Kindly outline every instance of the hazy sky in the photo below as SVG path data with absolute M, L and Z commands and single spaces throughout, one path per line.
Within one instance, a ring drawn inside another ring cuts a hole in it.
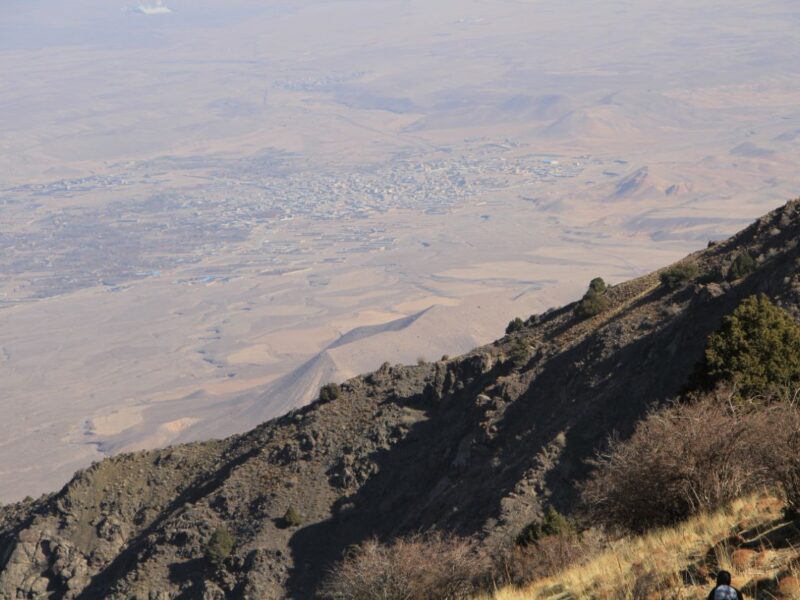
M 92 168 L 87 160 L 111 160 L 185 151 L 186 141 L 215 143 L 221 138 L 237 139 L 245 128 L 273 131 L 278 113 L 287 110 L 301 119 L 296 97 L 280 96 L 281 84 L 305 85 L 310 97 L 356 109 L 416 113 L 423 128 L 472 124 L 475 119 L 516 120 L 523 106 L 517 96 L 557 95 L 572 109 L 617 101 L 635 130 L 655 123 L 673 128 L 691 125 L 694 108 L 671 92 L 757 84 L 772 92 L 783 78 L 789 87 L 800 68 L 800 9 L 794 0 L 744 1 L 718 0 L 626 0 L 557 2 L 529 1 L 410 0 L 377 2 L 334 0 L 280 2 L 171 0 L 165 3 L 172 13 L 147 15 L 133 10 L 145 4 L 95 0 L 9 0 L 0 16 L 0 127 L 0 164 L 13 179 L 40 176 L 47 168 Z
M 364 69 L 397 85 L 394 93 L 422 94 L 499 86 L 523 91 L 526 80 L 556 91 L 585 90 L 592 81 L 621 86 L 630 85 L 710 84 L 743 79 L 749 72 L 763 76 L 784 68 L 788 74 L 797 70 L 799 13 L 796 1 L 778 0 L 764 2 L 717 0 L 663 2 L 652 0 L 550 2 L 419 0 L 359 2 L 337 0 L 276 2 L 170 0 L 171 14 L 146 15 L 131 11 L 140 4 L 98 0 L 9 0 L 0 16 L 0 47 L 3 70 L 22 77 L 15 65 L 30 66 L 39 77 L 48 77 L 48 65 L 57 76 L 65 66 L 81 78 L 89 71 L 97 79 L 85 82 L 89 92 L 104 77 L 112 77 L 121 64 L 152 77 L 151 84 L 171 85 L 162 66 L 172 60 L 250 60 L 262 62 L 260 71 L 267 80 L 277 72 Z M 476 68 L 494 66 L 496 78 L 470 72 L 469 62 Z M 398 73 L 412 56 L 417 68 Z M 435 85 L 424 85 L 432 73 L 439 79 Z M 439 78 L 443 66 L 453 69 L 446 78 Z M 6 88 L 4 98 L 15 95 Z

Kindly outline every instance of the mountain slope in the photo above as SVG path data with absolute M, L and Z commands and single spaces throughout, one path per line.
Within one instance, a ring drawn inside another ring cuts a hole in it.
M 684 522 L 643 535 L 621 539 L 589 557 L 587 561 L 518 589 L 504 588 L 491 595 L 491 600 L 565 600 L 569 598 L 683 598 L 706 599 L 717 569 L 722 568 L 733 573 L 733 585 L 742 591 L 745 597 L 761 599 L 796 598 L 800 589 L 797 546 L 800 536 L 797 524 L 782 515 L 783 502 L 771 496 L 753 496 L 736 500 L 732 505 L 715 512 L 699 514 Z
M 350 545 L 374 535 L 382 539 L 431 528 L 494 539 L 508 538 L 550 504 L 568 512 L 576 500 L 575 485 L 586 473 L 585 461 L 614 429 L 626 436 L 650 404 L 664 402 L 684 388 L 701 357 L 707 337 L 743 298 L 760 291 L 800 317 L 799 252 L 800 202 L 794 201 L 768 215 L 738 235 L 692 256 L 702 273 L 696 281 L 673 291 L 659 284 L 658 272 L 609 289 L 610 310 L 585 321 L 575 318 L 572 305 L 531 318 L 522 330 L 455 359 L 410 367 L 385 365 L 376 372 L 347 381 L 336 401 L 314 404 L 228 439 L 118 456 L 81 472 L 57 494 L 0 509 L 0 593 L 1 597 L 75 598 L 310 598 L 327 567 Z M 210 536 L 223 525 L 237 540 L 231 555 L 218 570 L 203 556 Z M 747 250 L 757 258 L 758 269 L 746 278 L 730 285 L 724 278 L 737 253 Z M 283 518 L 289 507 L 300 513 L 302 524 L 289 524 Z

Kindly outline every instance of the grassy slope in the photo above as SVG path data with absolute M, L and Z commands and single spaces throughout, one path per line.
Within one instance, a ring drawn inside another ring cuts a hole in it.
M 772 497 L 764 496 L 740 500 L 724 511 L 696 517 L 671 529 L 658 530 L 639 537 L 624 538 L 612 544 L 586 562 L 520 590 L 507 588 L 498 591 L 491 600 L 564 600 L 578 598 L 649 600 L 664 599 L 704 599 L 712 585 L 712 575 L 721 568 L 732 572 L 735 585 L 744 591 L 746 598 L 800 598 L 800 531 L 797 524 L 781 519 L 781 503 Z

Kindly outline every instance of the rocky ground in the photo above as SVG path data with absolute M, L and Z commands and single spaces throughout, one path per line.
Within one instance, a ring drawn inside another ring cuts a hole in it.
M 530 317 L 521 330 L 463 356 L 415 366 L 385 365 L 375 372 L 344 383 L 336 400 L 316 403 L 229 439 L 116 456 L 80 472 L 60 492 L 0 509 L 0 596 L 11 598 L 311 598 L 328 567 L 351 545 L 372 536 L 384 539 L 413 531 L 437 529 L 499 541 L 510 537 L 550 504 L 566 512 L 574 506 L 576 485 L 586 473 L 586 461 L 614 430 L 625 436 L 650 405 L 667 401 L 687 384 L 701 358 L 707 336 L 744 297 L 761 291 L 800 318 L 800 200 L 764 217 L 737 236 L 689 257 L 700 267 L 697 278 L 673 291 L 660 284 L 658 272 L 609 289 L 610 309 L 588 320 L 577 319 L 571 306 Z M 235 537 L 233 552 L 217 567 L 206 558 L 207 542 L 218 527 L 226 527 Z M 742 250 L 756 257 L 756 272 L 734 283 L 728 282 L 727 271 Z M 290 508 L 300 515 L 299 522 L 284 518 Z

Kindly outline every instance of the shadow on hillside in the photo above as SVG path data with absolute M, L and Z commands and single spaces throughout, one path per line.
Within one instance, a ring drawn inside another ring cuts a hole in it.
M 481 534 L 488 522 L 513 522 L 513 515 L 503 515 L 502 499 L 509 497 L 534 464 L 535 457 L 563 431 L 568 441 L 556 465 L 543 475 L 546 500 L 564 512 L 574 508 L 577 498 L 576 483 L 587 475 L 587 461 L 614 431 L 626 438 L 647 410 L 678 395 L 701 359 L 708 335 L 719 327 L 723 315 L 732 311 L 741 299 L 758 291 L 775 291 L 776 282 L 753 279 L 718 297 L 693 296 L 689 287 L 672 299 L 684 303 L 685 309 L 657 328 L 632 330 L 622 314 L 614 316 L 578 344 L 538 364 L 535 359 L 528 364 L 530 383 L 517 399 L 508 398 L 503 367 L 470 379 L 462 373 L 465 387 L 432 406 L 422 394 L 392 401 L 425 409 L 429 418 L 413 426 L 405 439 L 389 449 L 376 452 L 370 457 L 379 470 L 353 496 L 340 499 L 330 519 L 301 529 L 289 541 L 295 564 L 288 583 L 291 598 L 310 598 L 329 567 L 350 547 L 372 537 L 386 541 L 395 536 L 432 529 L 462 535 Z M 481 393 L 510 402 L 491 436 L 481 427 L 488 407 L 475 399 Z M 664 291 L 655 290 L 632 303 L 630 312 L 653 302 L 656 311 Z
M 347 548 L 373 537 L 384 540 L 416 530 L 424 530 L 434 525 L 441 514 L 441 507 L 437 505 L 437 496 L 452 483 L 453 474 L 451 466 L 459 442 L 477 426 L 484 411 L 472 401 L 499 373 L 501 366 L 492 371 L 476 377 L 455 397 L 438 406 L 432 406 L 423 393 L 391 400 L 394 404 L 424 409 L 428 418 L 412 426 L 405 438 L 389 449 L 374 452 L 369 458 L 377 467 L 377 472 L 354 495 L 341 498 L 333 508 L 333 518 L 302 528 L 290 539 L 290 546 L 295 562 L 288 584 L 289 596 L 293 598 L 311 598 L 330 565 L 342 557 Z M 446 508 L 454 512 L 461 510 L 468 503 L 464 500 Z M 468 527 L 455 533 L 472 533 Z
M 204 558 L 195 558 L 179 563 L 174 563 L 169 565 L 169 579 L 171 583 L 182 587 L 182 591 L 180 595 L 176 597 L 176 600 L 187 600 L 194 598 L 201 597 L 205 586 L 203 581 L 209 570 L 208 561 Z
M 729 536 L 715 544 L 693 563 L 679 573 L 685 585 L 711 585 L 716 572 L 721 568 L 720 560 L 723 556 L 727 562 L 737 550 L 750 550 L 753 557 L 767 550 L 781 550 L 797 548 L 800 541 L 800 523 L 778 519 L 750 528 L 734 528 Z M 763 594 L 773 593 L 777 588 L 775 576 L 749 582 L 742 590 L 746 597 L 759 598 L 763 597 L 772 598 Z
M 501 501 L 511 493 L 530 468 L 536 455 L 560 432 L 570 430 L 565 463 L 549 475 L 548 487 L 559 491 L 553 498 L 561 505 L 574 501 L 574 479 L 584 474 L 584 462 L 606 438 L 613 428 L 627 433 L 652 403 L 664 401 L 678 393 L 702 352 L 705 337 L 715 320 L 706 318 L 696 329 L 693 320 L 677 318 L 669 327 L 648 334 L 604 357 L 600 351 L 605 343 L 594 334 L 576 346 L 544 362 L 538 375 L 517 400 L 510 403 L 493 436 L 488 436 L 480 426 L 488 410 L 474 399 L 484 391 L 488 396 L 503 396 L 503 366 L 469 381 L 464 389 L 433 407 L 420 395 L 393 401 L 426 409 L 428 418 L 412 427 L 404 441 L 370 456 L 379 469 L 355 495 L 339 500 L 332 519 L 300 529 L 289 542 L 296 562 L 288 583 L 292 598 L 310 598 L 330 565 L 341 557 L 348 547 L 374 537 L 382 540 L 430 528 L 461 535 L 480 534 L 489 519 L 503 520 Z M 647 367 L 650 362 L 664 360 L 663 348 L 671 345 L 675 348 L 670 367 L 654 379 Z M 614 381 L 613 373 L 620 368 L 632 369 L 636 394 L 632 399 L 629 386 Z M 467 446 L 469 458 L 455 462 L 456 455 Z M 575 362 L 592 357 L 583 369 L 576 370 Z
M 261 452 L 258 446 L 227 462 L 224 468 L 216 472 L 212 478 L 206 479 L 200 475 L 201 483 L 195 483 L 189 486 L 171 502 L 160 511 L 160 516 L 128 542 L 125 548 L 104 568 L 92 578 L 88 586 L 77 596 L 75 600 L 93 600 L 107 597 L 110 585 L 116 580 L 122 580 L 136 568 L 141 561 L 141 554 L 148 556 L 149 536 L 158 533 L 160 526 L 185 504 L 192 503 L 208 495 L 215 489 L 221 486 L 235 469 Z M 208 571 L 202 567 L 207 563 L 201 558 L 172 566 L 170 570 L 170 580 L 176 584 L 188 584 L 190 591 L 202 590 L 203 582 Z
M 703 354 L 707 336 L 719 326 L 722 300 L 705 304 L 691 304 L 688 310 L 674 317 L 667 324 L 652 330 L 625 331 L 621 323 L 622 315 L 616 315 L 605 324 L 602 331 L 593 333 L 573 348 L 554 357 L 548 362 L 521 397 L 507 409 L 503 425 L 504 435 L 510 441 L 503 449 L 501 460 L 505 463 L 527 458 L 560 433 L 566 433 L 567 443 L 556 467 L 547 473 L 545 484 L 553 493 L 549 500 L 561 512 L 570 512 L 577 502 L 577 482 L 585 478 L 588 470 L 586 461 L 605 445 L 610 434 L 616 433 L 625 438 L 631 434 L 636 423 L 655 405 L 662 405 L 679 394 Z M 657 290 L 634 302 L 631 310 L 660 299 L 661 292 Z
M 800 522 L 795 522 L 778 519 L 766 526 L 758 527 L 745 530 L 725 541 L 731 545 L 738 542 L 738 547 L 749 549 L 771 549 L 775 550 L 800 547 Z

